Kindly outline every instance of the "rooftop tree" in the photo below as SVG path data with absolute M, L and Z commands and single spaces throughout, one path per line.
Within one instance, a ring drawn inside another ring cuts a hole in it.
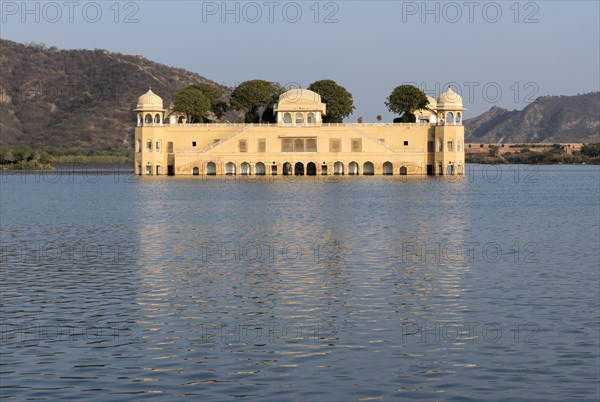
M 260 122 L 260 110 L 266 110 L 272 104 L 276 96 L 278 96 L 282 87 L 278 84 L 262 80 L 251 80 L 240 83 L 232 93 L 230 103 L 235 109 L 245 112 L 245 123 L 255 123 Z
M 188 123 L 196 123 L 208 121 L 208 115 L 211 108 L 211 100 L 206 96 L 202 90 L 193 85 L 186 88 L 179 92 L 173 99 L 173 112 L 181 113 L 186 115 Z
M 326 79 L 324 80 L 316 81 L 309 86 L 308 89 L 317 93 L 321 96 L 322 100 L 327 106 L 327 112 L 325 116 L 323 116 L 323 122 L 328 123 L 340 123 L 347 117 L 352 114 L 355 109 L 353 102 L 352 94 L 343 87 L 332 80 Z
M 394 113 L 400 115 L 399 121 L 405 123 L 413 123 L 417 121 L 414 112 L 421 109 L 428 109 L 429 102 L 425 93 L 418 88 L 412 85 L 400 85 L 393 90 L 385 103 L 389 110 Z

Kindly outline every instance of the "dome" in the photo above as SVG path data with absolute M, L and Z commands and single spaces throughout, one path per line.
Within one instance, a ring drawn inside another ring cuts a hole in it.
M 305 89 L 298 88 L 290 90 L 281 94 L 274 111 L 320 111 L 325 114 L 326 107 L 318 93 Z
M 447 107 L 453 105 L 462 107 L 462 97 L 453 91 L 451 87 L 449 86 L 447 91 L 440 96 L 438 102 L 439 106 L 445 106 Z
M 428 102 L 428 108 L 434 110 L 437 108 L 437 103 L 436 99 L 430 96 L 427 96 Z
M 149 89 L 147 93 L 144 94 L 138 98 L 137 109 L 144 110 L 163 110 L 163 102 L 162 98 L 154 93 Z
M 318 93 L 311 91 L 307 89 L 298 88 L 296 89 L 292 89 L 287 91 L 280 95 L 279 100 L 282 101 L 295 102 L 303 99 L 317 103 L 321 103 L 321 97 Z

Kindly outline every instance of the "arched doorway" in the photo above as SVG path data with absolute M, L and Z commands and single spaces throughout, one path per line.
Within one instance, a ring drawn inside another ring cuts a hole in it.
M 200 172 L 199 168 L 198 167 L 194 167 L 192 170 L 192 175 L 194 176 L 198 176 Z
M 382 174 L 385 175 L 393 175 L 393 164 L 390 162 L 385 162 L 383 165 L 382 170 Z
M 373 163 L 369 162 L 365 162 L 363 165 L 363 175 L 374 175 L 374 167 Z
M 299 162 L 295 164 L 294 173 L 294 174 L 298 176 L 299 175 L 304 175 L 304 165 L 300 162 Z
M 212 176 L 216 175 L 216 164 L 213 162 L 209 162 L 206 166 L 206 174 L 208 175 L 212 175 Z
M 453 165 L 448 165 L 447 169 L 448 175 L 453 176 L 454 174 L 454 169 Z
M 283 164 L 282 170 L 282 174 L 285 175 L 290 175 L 293 173 L 292 168 L 292 167 L 291 163 L 287 162 Z
M 316 176 L 317 172 L 316 164 L 312 162 L 311 162 L 307 164 L 306 173 L 309 176 Z
M 236 173 L 236 167 L 234 163 L 230 162 L 225 165 L 225 174 L 228 175 L 235 175 Z
M 400 175 L 406 175 L 408 174 L 407 167 L 403 166 L 402 166 L 399 171 Z
M 357 175 L 359 174 L 359 170 L 358 163 L 354 162 L 350 162 L 348 166 L 348 174 L 351 175 Z
M 266 175 L 266 168 L 264 163 L 260 162 L 258 162 L 255 166 L 255 175 L 257 175 L 261 176 Z
M 243 162 L 240 167 L 241 175 L 245 176 L 250 175 L 251 171 L 250 168 L 250 164 L 246 162 Z
M 335 162 L 334 167 L 334 175 L 343 175 L 344 173 L 344 166 L 342 162 Z

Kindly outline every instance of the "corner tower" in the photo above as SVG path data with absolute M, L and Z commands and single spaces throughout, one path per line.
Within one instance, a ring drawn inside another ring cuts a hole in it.
M 163 175 L 166 163 L 164 149 L 164 127 L 165 111 L 162 98 L 155 94 L 150 90 L 138 98 L 137 106 L 135 110 L 137 118 L 137 126 L 135 130 L 135 173 L 139 175 Z
M 462 123 L 464 110 L 462 97 L 453 91 L 450 85 L 447 91 L 440 96 L 437 102 L 437 125 L 435 128 L 435 172 L 439 175 L 464 175 L 464 127 Z

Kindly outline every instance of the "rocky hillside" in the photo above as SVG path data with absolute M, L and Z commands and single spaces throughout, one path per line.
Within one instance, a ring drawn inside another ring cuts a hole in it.
M 130 146 L 133 140 L 133 129 L 135 118 L 132 112 L 136 99 L 150 87 L 163 97 L 167 107 L 172 96 L 183 88 L 193 83 L 210 81 L 199 75 L 185 70 L 156 63 L 139 56 L 129 56 L 102 50 L 60 50 L 39 45 L 25 45 L 6 40 L 0 40 L 0 145 L 24 144 L 36 147 L 92 147 L 102 149 L 110 149 L 117 146 Z
M 472 119 L 465 120 L 465 130 L 466 142 L 499 143 L 522 143 L 545 142 L 551 143 L 586 142 L 600 142 L 600 92 L 595 92 L 582 95 L 572 96 L 550 96 L 540 97 L 521 111 L 510 111 L 495 106 L 481 115 Z

